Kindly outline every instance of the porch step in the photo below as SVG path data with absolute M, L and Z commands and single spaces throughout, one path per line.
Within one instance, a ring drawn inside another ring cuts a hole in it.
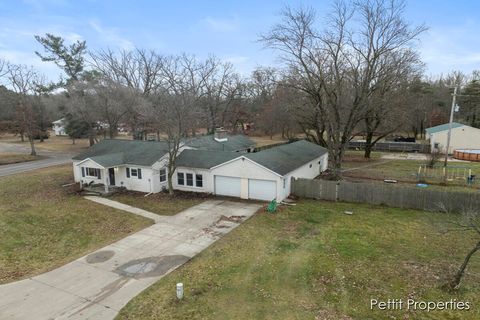
M 86 196 L 99 196 L 102 194 L 98 192 L 86 191 L 88 192 L 84 192 L 83 195 Z

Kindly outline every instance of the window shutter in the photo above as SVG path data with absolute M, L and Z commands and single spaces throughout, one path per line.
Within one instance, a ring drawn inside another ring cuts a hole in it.
M 96 169 L 97 171 L 97 178 L 100 179 L 101 179 L 101 170 L 100 169 Z
M 126 174 L 127 178 L 130 178 L 130 168 L 127 167 L 126 170 Z
M 142 179 L 142 175 L 140 167 L 137 172 L 138 172 L 138 179 Z
M 81 168 L 82 177 L 85 177 L 85 169 L 86 168 L 82 167 Z

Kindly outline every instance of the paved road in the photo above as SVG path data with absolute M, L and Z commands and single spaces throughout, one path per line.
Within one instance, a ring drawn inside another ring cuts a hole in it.
M 37 154 L 48 157 L 44 159 L 40 160 L 25 162 L 16 164 L 2 165 L 0 167 L 0 177 L 24 172 L 56 165 L 65 164 L 71 162 L 72 154 L 40 150 L 37 150 Z M 0 142 L 0 152 L 25 153 L 30 153 L 30 148 L 22 145 Z
M 0 319 L 30 320 L 53 319 L 113 319 L 125 304 L 142 291 L 190 259 L 254 214 L 261 206 L 256 204 L 217 200 L 202 203 L 170 217 L 166 216 L 153 225 L 119 241 L 52 271 L 32 278 L 0 286 Z M 175 287 L 170 293 L 175 297 Z

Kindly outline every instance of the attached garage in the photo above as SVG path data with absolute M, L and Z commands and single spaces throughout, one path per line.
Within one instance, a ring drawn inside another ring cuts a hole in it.
M 202 178 L 202 187 L 189 188 L 188 191 L 207 192 L 219 195 L 249 199 L 267 201 L 276 200 L 281 201 L 290 195 L 291 179 L 300 178 L 313 179 L 326 169 L 328 161 L 328 154 L 327 150 L 315 144 L 301 140 L 296 142 L 290 143 L 256 152 L 247 153 L 227 152 L 203 150 L 193 150 L 189 149 L 182 151 L 176 162 L 178 172 L 201 172 Z M 174 185 L 174 188 L 185 190 L 185 186 Z
M 232 177 L 216 175 L 214 177 L 214 193 L 218 195 L 237 197 L 241 197 L 241 179 L 236 177 Z
M 266 180 L 250 179 L 248 181 L 248 199 L 263 200 L 270 201 L 277 197 L 277 181 Z

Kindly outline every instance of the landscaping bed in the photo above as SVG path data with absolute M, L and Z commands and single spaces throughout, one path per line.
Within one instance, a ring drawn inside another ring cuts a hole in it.
M 451 215 L 364 205 L 302 200 L 295 206 L 282 207 L 277 214 L 259 213 L 178 269 L 161 280 L 138 296 L 120 311 L 118 319 L 418 319 L 479 319 L 480 309 L 476 305 L 480 290 L 480 257 L 474 255 L 459 292 L 450 293 L 441 288 L 476 241 L 472 234 L 465 232 L 442 233 L 437 225 L 459 217 Z M 447 301 L 454 299 L 471 302 L 471 311 L 378 311 L 370 311 L 370 299 L 386 299 L 390 298 L 413 299 L 420 301 Z M 175 286 L 177 282 L 184 282 L 185 296 L 181 302 L 175 298 Z M 344 211 L 354 211 L 348 216 Z

